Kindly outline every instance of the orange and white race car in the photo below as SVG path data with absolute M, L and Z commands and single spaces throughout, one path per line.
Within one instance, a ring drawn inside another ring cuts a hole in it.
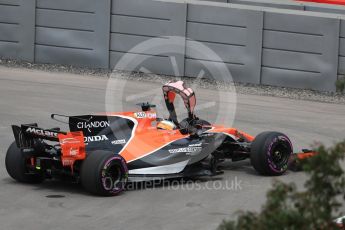
M 164 100 L 170 115 L 168 119 L 158 118 L 154 106 L 149 103 L 141 103 L 141 111 L 107 113 L 91 115 L 71 116 L 52 114 L 52 119 L 68 119 L 70 131 L 65 133 L 58 128 L 48 129 L 39 128 L 36 124 L 25 124 L 18 126 L 12 125 L 15 141 L 8 149 L 6 157 L 6 168 L 10 176 L 19 182 L 32 183 L 41 182 L 45 179 L 63 176 L 69 176 L 82 184 L 87 191 L 95 194 L 108 196 L 117 194 L 123 191 L 128 181 L 150 180 L 181 177 L 190 177 L 212 176 L 220 173 L 218 163 L 227 159 L 235 161 L 250 159 L 251 163 L 258 173 L 264 175 L 281 175 L 286 171 L 293 152 L 292 144 L 287 136 L 279 132 L 264 132 L 254 137 L 238 129 L 210 123 L 197 117 L 194 113 L 196 102 L 195 93 L 180 80 L 163 85 Z M 176 95 L 182 97 L 189 116 L 181 121 L 177 119 L 174 103 Z

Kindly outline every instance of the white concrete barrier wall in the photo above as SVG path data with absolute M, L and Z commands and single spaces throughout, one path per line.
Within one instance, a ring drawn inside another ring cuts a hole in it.
M 35 24 L 35 0 L 0 0 L 0 56 L 20 59 L 28 61 L 34 61 L 34 46 L 35 32 L 34 28 Z
M 184 71 L 184 41 L 180 46 L 180 50 L 179 55 L 174 55 L 177 65 L 178 71 L 172 67 L 169 53 L 159 54 L 156 53 L 157 49 L 140 52 L 131 50 L 137 45 L 150 39 L 155 38 L 155 45 L 159 46 L 164 43 L 167 37 L 176 36 L 185 37 L 186 11 L 186 4 L 170 2 L 163 2 L 143 0 L 112 0 L 111 22 L 110 59 L 110 66 L 112 69 L 125 54 L 128 56 L 142 56 L 145 60 L 141 67 L 133 66 L 129 66 L 125 67 L 126 70 L 135 71 L 142 71 L 147 70 L 151 72 L 169 75 L 183 75 Z M 174 73 L 177 71 L 179 74 Z
M 341 75 L 345 75 L 345 20 L 341 20 L 340 23 L 340 30 L 339 47 L 339 59 L 338 74 Z
M 213 60 L 207 57 L 190 53 L 190 47 L 196 42 L 200 42 L 213 50 L 219 56 L 229 69 L 232 75 L 233 80 L 237 82 L 255 83 L 259 85 L 260 81 L 261 47 L 262 41 L 263 12 L 242 9 L 230 8 L 226 8 L 221 6 L 217 6 L 202 5 L 196 3 L 188 5 L 187 28 L 186 55 L 185 76 L 197 76 L 202 66 L 217 65 L 217 60 Z M 217 76 L 212 77 L 217 78 Z
M 116 0 L 0 0 L 0 56 L 44 63 L 68 64 L 100 68 L 113 68 L 124 54 L 146 57 L 142 67 L 130 67 L 126 70 L 147 70 L 159 74 L 187 76 L 195 76 L 199 73 L 201 66 L 218 66 L 218 60 L 192 53 L 190 49 L 195 42 L 200 42 L 213 50 L 224 62 L 232 74 L 234 81 L 241 82 L 334 91 L 337 76 L 345 73 L 345 17 L 339 14 L 344 8 L 333 6 L 326 7 L 314 4 L 284 3 L 276 3 L 271 0 L 231 0 L 234 4 L 200 1 L 190 1 Z M 131 49 L 137 45 L 152 38 L 156 39 L 156 45 L 165 44 L 167 36 L 178 36 L 186 38 L 179 43 L 178 55 L 174 55 L 177 71 L 172 66 L 170 53 L 158 53 L 148 50 L 138 53 Z M 319 11 L 319 13 L 305 11 L 307 10 Z
M 35 61 L 41 63 L 52 63 L 71 64 L 84 66 L 108 68 L 109 64 L 109 59 L 107 53 L 109 52 L 110 0 L 61 0 L 57 1 L 53 0 L 37 0 L 36 9 L 36 22 L 35 57 Z
M 317 89 L 322 90 L 334 90 L 334 83 L 337 78 L 338 44 L 339 40 L 339 20 L 335 18 L 326 18 L 300 14 L 301 15 L 287 13 L 265 12 L 264 23 L 264 30 L 262 56 L 262 63 L 261 84 L 278 85 L 292 87 Z

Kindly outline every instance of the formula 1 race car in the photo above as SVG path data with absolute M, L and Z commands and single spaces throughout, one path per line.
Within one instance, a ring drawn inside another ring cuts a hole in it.
M 151 180 L 184 177 L 192 178 L 204 176 L 213 176 L 221 173 L 218 167 L 219 163 L 226 159 L 237 161 L 249 158 L 253 166 L 258 173 L 264 175 L 281 175 L 286 171 L 293 152 L 292 144 L 287 136 L 278 132 L 263 132 L 255 137 L 234 128 L 229 128 L 218 125 L 212 125 L 208 122 L 197 117 L 194 113 L 196 98 L 192 89 L 186 87 L 182 81 L 168 82 L 163 87 L 163 92 L 166 105 L 170 115 L 166 120 L 158 118 L 154 109 L 155 105 L 148 103 L 141 103 L 141 111 L 130 112 L 108 113 L 93 115 L 69 116 L 52 114 L 52 119 L 67 119 L 70 131 L 65 133 L 58 128 L 44 129 L 40 128 L 35 124 L 23 124 L 19 126 L 12 125 L 15 141 L 8 149 L 6 157 L 6 168 L 10 176 L 19 182 L 32 183 L 38 183 L 48 178 L 67 177 L 81 183 L 86 190 L 94 194 L 106 196 L 116 195 L 124 190 L 127 182 L 132 181 Z M 176 95 L 181 96 L 189 116 L 180 122 L 177 117 L 174 104 Z

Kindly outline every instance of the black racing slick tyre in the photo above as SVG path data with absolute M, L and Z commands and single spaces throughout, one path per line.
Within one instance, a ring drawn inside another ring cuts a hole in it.
M 15 142 L 13 142 L 8 149 L 6 155 L 5 163 L 7 172 L 11 177 L 19 182 L 26 183 L 41 183 L 44 179 L 44 175 L 39 173 L 29 172 L 27 167 L 27 163 L 28 159 L 22 152 L 20 148 L 18 148 Z
M 252 143 L 250 157 L 252 165 L 258 173 L 264 175 L 275 176 L 282 175 L 287 169 L 290 156 L 293 152 L 293 148 L 290 139 L 285 135 L 281 133 L 277 132 L 264 132 L 256 136 L 256 137 Z
M 95 195 L 104 196 L 114 196 L 119 194 L 124 191 L 128 178 L 128 171 L 126 163 L 124 159 L 120 155 L 116 155 L 109 151 L 98 150 L 89 153 L 87 157 L 83 162 L 81 167 L 80 176 L 82 186 L 89 192 Z

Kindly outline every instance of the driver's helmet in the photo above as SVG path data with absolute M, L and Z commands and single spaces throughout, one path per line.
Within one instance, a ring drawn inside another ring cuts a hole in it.
M 157 128 L 157 129 L 168 130 L 172 130 L 176 129 L 176 125 L 171 121 L 167 120 L 163 120 L 159 122 L 158 121 Z

